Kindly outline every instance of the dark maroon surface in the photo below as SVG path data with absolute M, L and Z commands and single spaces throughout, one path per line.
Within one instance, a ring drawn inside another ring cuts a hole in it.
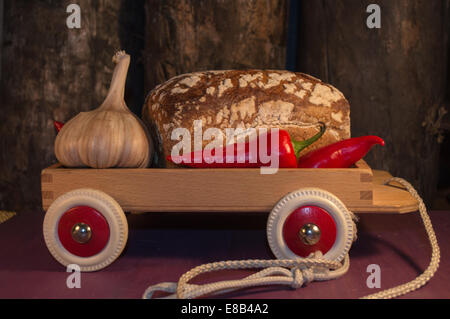
M 81 273 L 81 288 L 68 289 L 65 282 L 69 274 L 49 253 L 45 245 L 42 234 L 43 211 L 21 212 L 10 220 L 0 225 L 0 298 L 141 298 L 143 292 L 150 285 L 165 281 L 176 281 L 183 273 L 200 264 L 224 260 L 273 258 L 266 242 L 265 230 L 266 214 L 158 214 L 128 215 L 130 231 L 127 247 L 122 256 L 106 269 L 93 273 Z M 381 268 L 381 289 L 389 288 L 412 280 L 428 266 L 431 251 L 425 231 L 418 213 L 402 215 L 360 215 L 358 226 L 358 239 L 350 250 L 351 267 L 348 273 L 339 279 L 323 282 L 314 282 L 305 287 L 296 290 L 282 286 L 252 288 L 222 295 L 226 298 L 357 298 L 380 290 L 367 288 L 366 280 L 369 275 L 366 271 L 368 264 L 378 264 Z M 424 287 L 402 298 L 450 298 L 450 260 L 448 254 L 450 239 L 450 212 L 431 212 L 431 217 L 441 249 L 441 260 L 440 267 L 434 278 Z M 236 271 L 224 271 L 202 275 L 193 281 L 197 283 L 239 278 L 253 273 L 248 270 Z

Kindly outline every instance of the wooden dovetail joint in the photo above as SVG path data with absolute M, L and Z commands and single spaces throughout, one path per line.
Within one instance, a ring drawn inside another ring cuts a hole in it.
M 43 174 L 41 177 L 42 183 L 52 183 L 53 181 L 52 175 L 50 174 Z
M 373 192 L 371 191 L 360 191 L 360 199 L 363 200 L 372 200 L 373 198 Z
M 372 176 L 373 175 L 369 174 L 362 173 L 360 176 L 360 182 L 365 183 L 371 183 L 372 181 Z
M 44 199 L 48 199 L 52 200 L 54 198 L 54 194 L 53 191 L 42 191 L 42 198 Z

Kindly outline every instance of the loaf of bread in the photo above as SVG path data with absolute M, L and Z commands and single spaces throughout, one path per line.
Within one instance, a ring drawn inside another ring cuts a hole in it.
M 171 152 L 173 146 L 180 141 L 171 139 L 172 131 L 177 128 L 187 128 L 194 137 L 194 120 L 201 120 L 203 132 L 209 128 L 217 128 L 223 131 L 225 140 L 225 128 L 266 128 L 277 127 L 288 131 L 292 139 L 304 140 L 319 132 L 317 122 L 321 121 L 327 124 L 327 131 L 320 140 L 305 149 L 302 153 L 350 137 L 350 105 L 341 92 L 332 86 L 306 74 L 274 70 L 227 70 L 225 71 L 208 71 L 179 75 L 154 88 L 147 97 L 143 109 L 143 120 L 148 126 L 158 148 L 156 166 L 163 167 L 167 165 L 165 159 Z M 203 147 L 211 142 L 204 141 Z M 192 137 L 192 150 L 194 150 L 193 141 Z

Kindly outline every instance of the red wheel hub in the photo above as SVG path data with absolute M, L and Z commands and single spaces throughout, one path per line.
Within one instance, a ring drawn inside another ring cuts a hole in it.
M 304 206 L 297 209 L 288 216 L 283 226 L 283 237 L 286 244 L 292 252 L 301 257 L 306 257 L 312 253 L 320 250 L 324 254 L 328 252 L 332 247 L 336 240 L 336 225 L 333 218 L 331 216 L 326 210 L 316 206 Z M 300 235 L 300 232 L 304 226 L 309 224 L 316 225 L 320 230 L 320 236 L 317 242 L 313 244 L 306 244 Z
M 58 232 L 59 240 L 65 249 L 76 256 L 85 257 L 89 257 L 98 254 L 108 243 L 110 234 L 108 222 L 102 214 L 93 208 L 86 206 L 78 206 L 70 209 L 63 214 L 60 219 L 58 225 Z M 87 242 L 82 243 L 76 240 L 73 235 L 74 225 L 84 225 L 89 227 L 90 237 Z

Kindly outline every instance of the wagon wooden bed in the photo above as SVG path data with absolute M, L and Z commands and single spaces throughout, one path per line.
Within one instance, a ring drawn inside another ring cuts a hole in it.
M 341 259 L 349 246 L 352 213 L 404 213 L 418 211 L 418 202 L 398 184 L 382 185 L 391 175 L 384 171 L 373 170 L 362 159 L 351 169 L 279 169 L 276 174 L 261 174 L 260 169 L 171 169 L 167 168 L 121 169 L 64 168 L 58 163 L 43 170 L 41 175 L 43 208 L 47 211 L 43 228 L 46 244 L 53 256 L 63 265 L 78 264 L 83 271 L 93 271 L 106 267 L 118 257 L 125 246 L 128 234 L 128 228 L 124 212 L 229 212 L 241 213 L 252 212 L 271 213 L 268 220 L 268 240 L 274 254 L 279 258 L 302 258 L 302 253 L 294 245 L 306 245 L 305 255 L 311 249 L 322 249 L 325 255 L 333 259 Z M 331 241 L 323 231 L 330 227 L 334 228 Z M 324 248 L 322 241 L 328 241 L 328 246 Z M 298 233 L 304 231 L 303 239 Z M 290 217 L 295 210 L 296 217 Z M 286 226 L 288 222 L 296 224 Z

